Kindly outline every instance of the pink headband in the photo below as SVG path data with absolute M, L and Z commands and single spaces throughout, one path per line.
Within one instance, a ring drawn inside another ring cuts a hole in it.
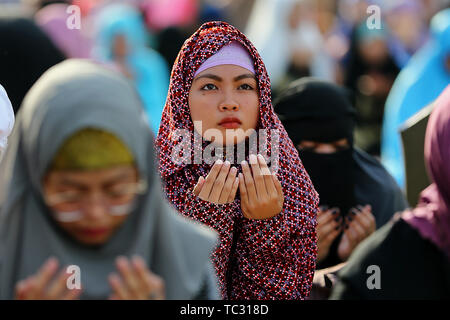
M 217 53 L 213 55 L 204 62 L 195 73 L 194 77 L 198 75 L 201 72 L 209 68 L 220 65 L 228 64 L 240 66 L 250 71 L 255 75 L 255 72 L 253 60 L 247 50 L 237 41 L 234 41 L 229 44 L 221 48 Z

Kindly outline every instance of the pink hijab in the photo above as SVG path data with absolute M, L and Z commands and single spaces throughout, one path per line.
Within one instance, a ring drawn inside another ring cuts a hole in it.
M 434 182 L 421 193 L 421 197 L 418 206 L 414 209 L 403 214 L 403 219 L 413 227 L 418 230 L 422 237 L 429 240 L 445 252 L 450 260 L 450 85 L 448 85 L 435 102 L 435 107 L 431 115 L 427 128 L 425 142 L 425 160 L 430 178 Z

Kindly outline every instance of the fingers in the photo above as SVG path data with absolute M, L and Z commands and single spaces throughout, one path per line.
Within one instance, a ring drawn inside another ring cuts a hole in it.
M 219 199 L 218 202 L 221 203 L 225 203 L 229 202 L 229 199 L 233 190 L 234 185 L 236 181 L 237 169 L 233 166 L 229 171 L 224 185 Z M 234 200 L 234 195 L 233 198 Z
M 333 209 L 323 211 L 319 211 L 319 213 L 317 217 L 317 223 L 318 227 L 324 224 L 326 224 L 334 219 L 337 219 L 339 216 L 340 211 L 339 208 L 331 208 Z
M 221 160 L 217 160 L 211 169 L 202 188 L 198 196 L 202 199 L 206 200 L 209 199 L 209 196 L 213 187 L 215 181 L 222 167 L 223 163 Z
M 263 199 L 267 197 L 267 190 L 265 184 L 264 177 L 262 174 L 257 156 L 253 154 L 252 153 L 249 157 L 249 161 L 251 166 L 253 177 L 254 184 L 256 189 L 257 195 L 259 199 Z
M 63 296 L 67 289 L 67 281 L 70 276 L 71 275 L 66 272 L 66 269 L 63 269 L 47 291 L 47 299 L 55 300 L 56 299 Z
M 58 267 L 58 261 L 54 258 L 50 258 L 45 262 L 36 275 L 31 276 L 24 280 L 20 281 L 16 287 L 16 299 L 25 300 L 60 300 L 77 299 L 80 295 L 83 289 L 68 289 L 67 282 L 71 274 L 67 273 L 67 269 L 65 268 L 55 277 Z
M 248 194 L 244 179 L 244 175 L 241 173 L 240 172 L 238 176 L 239 178 L 239 186 L 241 202 L 242 212 L 245 218 L 250 219 L 252 219 L 251 218 L 248 213 L 248 209 L 249 203 Z
M 131 298 L 125 286 L 120 278 L 117 274 L 113 273 L 108 278 L 110 285 L 113 290 L 113 295 L 118 298 L 116 299 L 123 300 L 130 300 Z
M 40 299 L 45 296 L 45 290 L 49 283 L 52 278 L 55 274 L 58 269 L 58 260 L 52 257 L 47 260 L 41 268 L 38 273 L 33 279 L 29 285 L 33 287 L 32 292 L 29 297 L 31 299 Z
M 82 288 L 78 289 L 71 289 L 66 293 L 62 296 L 62 300 L 75 300 L 79 298 L 82 292 Z
M 261 172 L 267 192 L 271 197 L 276 197 L 278 194 L 273 178 L 273 176 L 271 173 L 263 156 L 259 154 L 257 157 Z
M 355 219 L 362 225 L 368 236 L 376 230 L 376 221 L 371 211 L 371 206 L 369 205 L 364 206 L 366 207 L 358 206 L 359 212 L 360 213 L 356 215 Z
M 230 170 L 230 162 L 226 161 L 225 161 L 222 166 L 217 177 L 216 178 L 213 184 L 213 189 L 212 187 L 211 192 L 208 198 L 210 202 L 218 203 L 223 189 L 225 185 L 226 179 Z
M 329 234 L 334 232 L 336 229 L 341 230 L 342 222 L 342 217 L 337 217 L 334 215 L 329 211 L 325 217 L 323 217 L 321 224 L 317 224 L 317 234 L 319 239 L 325 239 Z
M 248 199 L 248 204 L 252 204 L 250 203 L 255 202 L 258 200 L 257 192 L 251 172 L 248 163 L 244 160 L 241 164 L 242 168 L 242 172 L 244 179 L 243 178 L 243 183 L 245 186 L 246 191 Z M 240 184 L 239 188 L 242 188 L 241 183 Z
M 111 274 L 109 277 L 109 281 L 113 291 L 113 292 L 109 299 L 118 300 L 130 300 L 165 299 L 164 282 L 161 278 L 154 274 L 148 269 L 144 260 L 140 256 L 135 256 L 130 261 L 124 257 L 119 257 L 116 263 L 120 276 L 116 274 Z
M 236 194 L 239 184 L 239 178 L 237 177 L 235 177 L 235 179 L 227 202 L 233 202 L 236 196 Z
M 21 300 L 26 300 L 31 299 L 31 295 L 33 294 L 34 286 L 34 277 L 29 277 L 19 282 L 16 286 L 16 296 L 15 294 L 16 299 Z
M 196 196 L 200 196 L 199 195 L 202 189 L 205 182 L 205 178 L 201 177 L 199 177 L 198 181 L 195 187 L 194 188 L 193 192 Z
M 116 265 L 123 280 L 123 284 L 127 291 L 126 295 L 133 299 L 139 299 L 140 291 L 141 291 L 139 279 L 137 278 L 136 274 L 133 269 L 128 260 L 124 257 L 119 257 L 116 261 Z

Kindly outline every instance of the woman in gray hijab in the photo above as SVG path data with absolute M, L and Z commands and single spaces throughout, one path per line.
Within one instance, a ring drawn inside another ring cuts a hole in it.
M 27 94 L 17 119 L 4 160 L 0 167 L 0 299 L 107 299 L 218 299 L 217 287 L 209 257 L 216 243 L 216 235 L 205 227 L 187 220 L 176 213 L 164 199 L 155 169 L 153 138 L 139 99 L 131 85 L 117 74 L 86 61 L 69 60 L 52 68 L 43 75 Z

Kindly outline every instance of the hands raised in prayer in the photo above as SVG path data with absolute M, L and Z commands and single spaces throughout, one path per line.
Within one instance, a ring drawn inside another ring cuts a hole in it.
M 241 208 L 244 216 L 248 219 L 265 219 L 274 217 L 282 211 L 284 200 L 283 190 L 281 184 L 276 176 L 271 173 L 263 156 L 250 155 L 249 159 L 250 165 L 245 161 L 242 162 L 242 171 L 237 178 L 237 169 L 231 166 L 227 160 L 223 163 L 220 159 L 214 164 L 210 172 L 206 178 L 200 177 L 193 191 L 196 196 L 203 200 L 220 204 L 229 203 L 234 201 L 239 186 L 241 201 Z

